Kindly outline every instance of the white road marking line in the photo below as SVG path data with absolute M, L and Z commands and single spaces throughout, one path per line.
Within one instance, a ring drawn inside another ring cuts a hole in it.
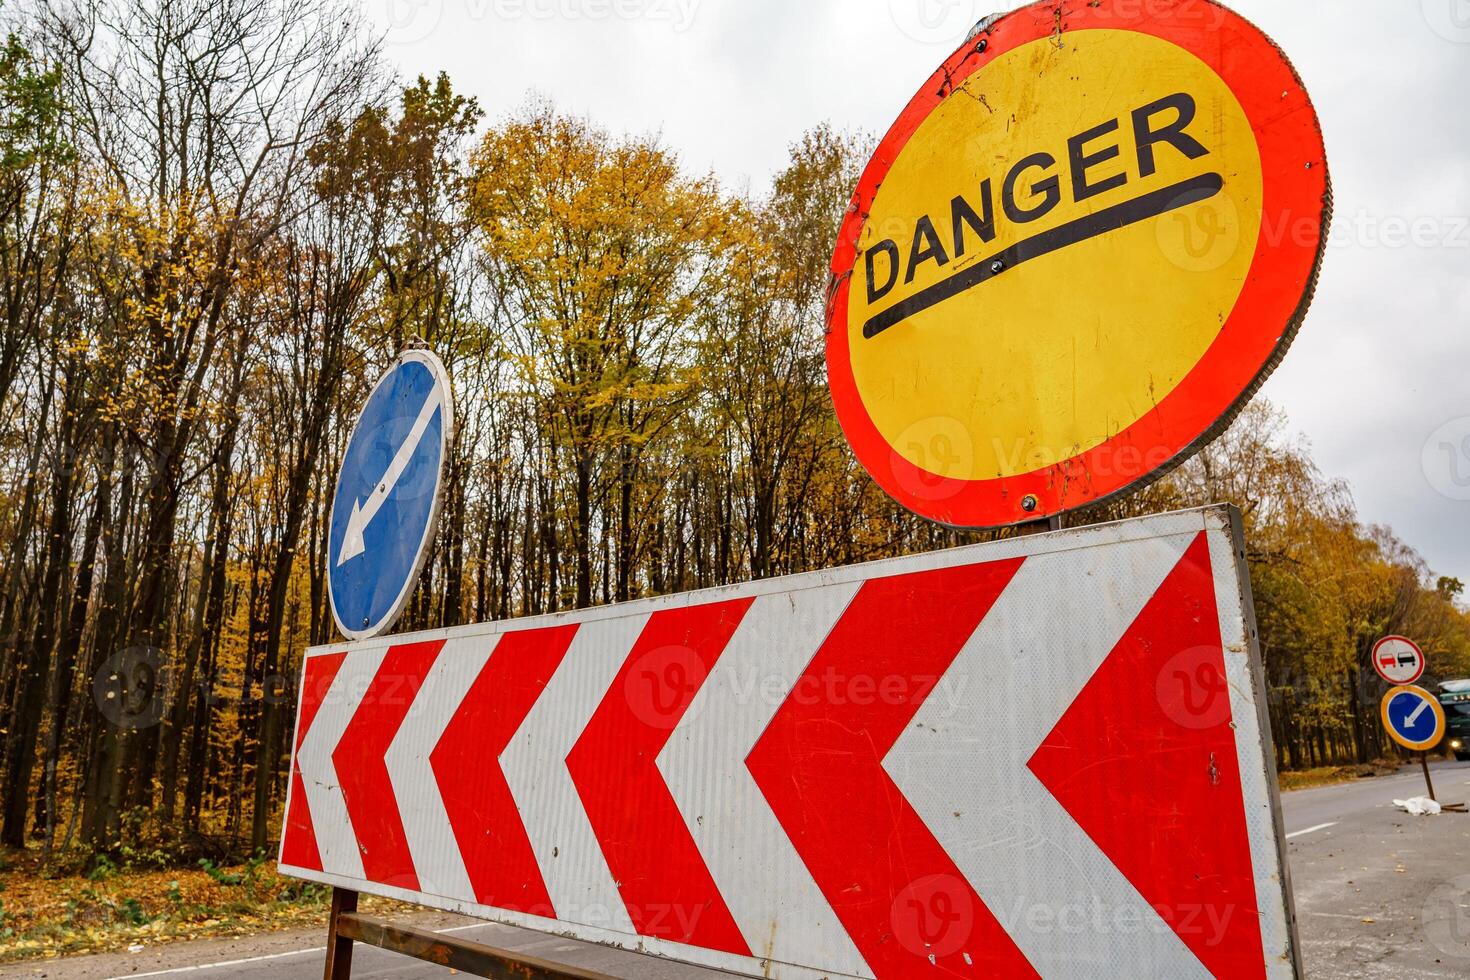
M 1306 913 L 1311 916 L 1318 917 L 1336 918 L 1347 920 L 1355 920 L 1361 922 L 1362 916 L 1358 915 L 1337 913 L 1319 912 L 1314 911 Z M 1311 942 L 1319 942 L 1324 945 L 1331 945 L 1340 949 L 1342 943 L 1340 939 L 1335 938 L 1331 940 L 1315 941 L 1308 940 Z
M 306 955 L 325 952 L 325 947 L 309 948 L 205 964 L 186 966 L 145 973 L 130 973 L 107 978 L 105 980 L 139 980 L 145 978 L 231 967 L 300 955 Z M 483 922 L 463 926 L 434 930 L 435 934 L 448 934 L 486 928 L 497 923 Z M 571 950 L 577 947 L 566 947 Z
M 169 975 L 230 967 L 294 956 L 325 952 L 325 946 L 307 949 L 297 950 L 206 964 L 187 966 L 144 973 L 132 973 L 106 978 L 106 980 L 138 980 L 142 978 Z
M 1338 822 L 1330 822 L 1317 825 L 1287 834 L 1285 835 L 1285 839 L 1291 839 L 1335 826 Z

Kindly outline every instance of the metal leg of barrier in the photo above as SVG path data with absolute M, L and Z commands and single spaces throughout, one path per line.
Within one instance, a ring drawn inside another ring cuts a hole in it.
M 353 946 L 353 939 L 343 933 L 341 926 L 343 917 L 357 912 L 358 892 L 334 886 L 332 893 L 326 954 L 324 980 L 350 980 Z
M 467 974 L 494 980 L 612 980 L 604 974 L 561 965 L 410 926 L 395 924 L 382 919 L 345 911 L 334 917 L 334 938 L 349 945 L 354 941 L 410 956 Z M 338 980 L 339 975 L 329 973 L 328 980 Z M 339 976 L 344 980 L 348 974 L 344 972 Z
M 357 914 L 358 892 L 334 886 L 331 900 L 324 980 L 350 980 L 354 942 L 359 942 L 433 963 L 470 975 L 498 980 L 612 980 L 604 974 L 561 965 L 410 926 L 394 924 L 382 919 Z

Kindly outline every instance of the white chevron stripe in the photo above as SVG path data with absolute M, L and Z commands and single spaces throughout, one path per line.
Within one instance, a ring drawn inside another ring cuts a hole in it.
M 516 801 L 558 918 L 630 934 L 636 933 L 564 761 L 615 678 L 649 617 L 646 613 L 584 623 L 577 632 L 558 669 L 500 758 L 507 782 Z
M 1207 536 L 1217 605 L 1227 686 L 1230 698 L 1242 792 L 1255 877 L 1258 909 L 1271 909 L 1279 901 L 1281 880 L 1289 881 L 1289 868 L 1284 867 L 1276 841 L 1285 839 L 1285 830 L 1271 801 L 1276 787 L 1262 763 L 1261 745 L 1270 738 L 1268 720 L 1264 717 L 1265 679 L 1250 655 L 1251 641 L 1245 625 L 1253 610 L 1243 605 L 1233 540 L 1228 533 Z M 1284 949 L 1290 946 L 1291 935 L 1285 919 L 1270 915 L 1259 916 L 1265 949 Z M 1292 965 L 1279 959 L 1275 963 L 1267 962 L 1270 975 L 1291 975 Z
M 1190 545 L 1193 534 L 1028 558 L 954 663 L 946 676 L 965 680 L 959 700 L 929 698 L 884 761 L 886 769 L 986 904 L 1033 963 L 1049 964 L 1051 975 L 1108 978 L 1154 976 L 1177 978 L 1209 977 L 1202 964 L 1025 766 L 1029 759 Z M 1140 696 L 1153 696 L 1151 679 L 1144 678 Z
M 384 757 L 422 892 L 473 902 L 475 895 L 430 763 L 430 755 L 490 655 L 497 638 L 469 637 L 448 640 L 422 684 L 397 735 Z
M 347 655 L 328 689 L 300 748 L 299 763 L 324 872 L 354 878 L 365 878 L 361 854 L 331 757 L 362 700 L 362 695 L 380 667 L 388 648 L 381 646 L 355 650 Z
M 761 959 L 775 963 L 799 963 L 814 950 L 823 950 L 823 961 L 832 971 L 866 977 L 874 976 L 818 888 L 745 765 L 745 759 L 856 592 L 858 582 L 757 597 L 656 761 L 688 828 L 749 947 Z

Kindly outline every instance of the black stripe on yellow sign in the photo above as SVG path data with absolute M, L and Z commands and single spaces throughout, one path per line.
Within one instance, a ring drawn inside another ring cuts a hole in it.
M 1220 192 L 1224 183 L 1220 173 L 1208 173 L 1149 193 L 1058 226 L 1021 241 L 929 287 L 874 315 L 864 325 L 863 336 L 870 339 L 908 318 L 993 278 L 1021 263 L 1133 224 L 1203 201 Z

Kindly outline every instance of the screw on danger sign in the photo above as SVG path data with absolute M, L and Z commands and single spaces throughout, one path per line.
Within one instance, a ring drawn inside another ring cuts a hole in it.
M 1203 0 L 1219 29 L 1201 30 L 1199 19 L 1172 16 L 1177 5 L 1102 0 L 1083 5 L 1035 4 L 999 18 L 949 58 L 919 91 L 877 149 L 858 186 L 834 252 L 827 338 L 829 378 L 836 411 L 855 454 L 889 495 L 923 516 L 955 526 L 992 527 L 1043 518 L 1123 493 L 1186 459 L 1230 420 L 1282 356 L 1306 310 L 1325 242 L 1329 195 L 1320 127 L 1302 84 L 1274 44 L 1238 16 Z
M 1198 111 L 1193 96 L 1179 91 L 1130 112 L 1134 171 L 1115 163 L 1121 156 L 1119 119 L 1113 118 L 1066 139 L 1065 173 L 1058 173 L 1059 160 L 1046 150 L 1030 153 L 1011 166 L 1000 183 L 1001 213 L 1008 222 L 1018 227 L 1040 221 L 1061 205 L 1065 193 L 1075 205 L 1159 172 L 1156 154 L 1161 145 L 1171 147 L 1189 161 L 1206 156 L 1211 151 L 1187 131 Z M 1220 173 L 1206 172 L 1178 183 L 1145 192 L 1132 199 L 1080 217 L 1015 244 L 870 317 L 862 332 L 869 339 L 908 317 L 998 275 L 1021 262 L 1212 197 L 1224 186 Z M 875 305 L 892 291 L 903 271 L 903 283 L 911 284 L 925 262 L 944 268 L 997 239 L 994 180 L 988 176 L 979 183 L 978 212 L 966 188 L 951 199 L 949 214 L 939 220 L 949 233 L 948 242 L 942 239 L 933 216 L 924 213 L 916 220 L 908 249 L 903 253 L 893 239 L 884 239 L 866 250 L 865 260 L 868 304 Z

